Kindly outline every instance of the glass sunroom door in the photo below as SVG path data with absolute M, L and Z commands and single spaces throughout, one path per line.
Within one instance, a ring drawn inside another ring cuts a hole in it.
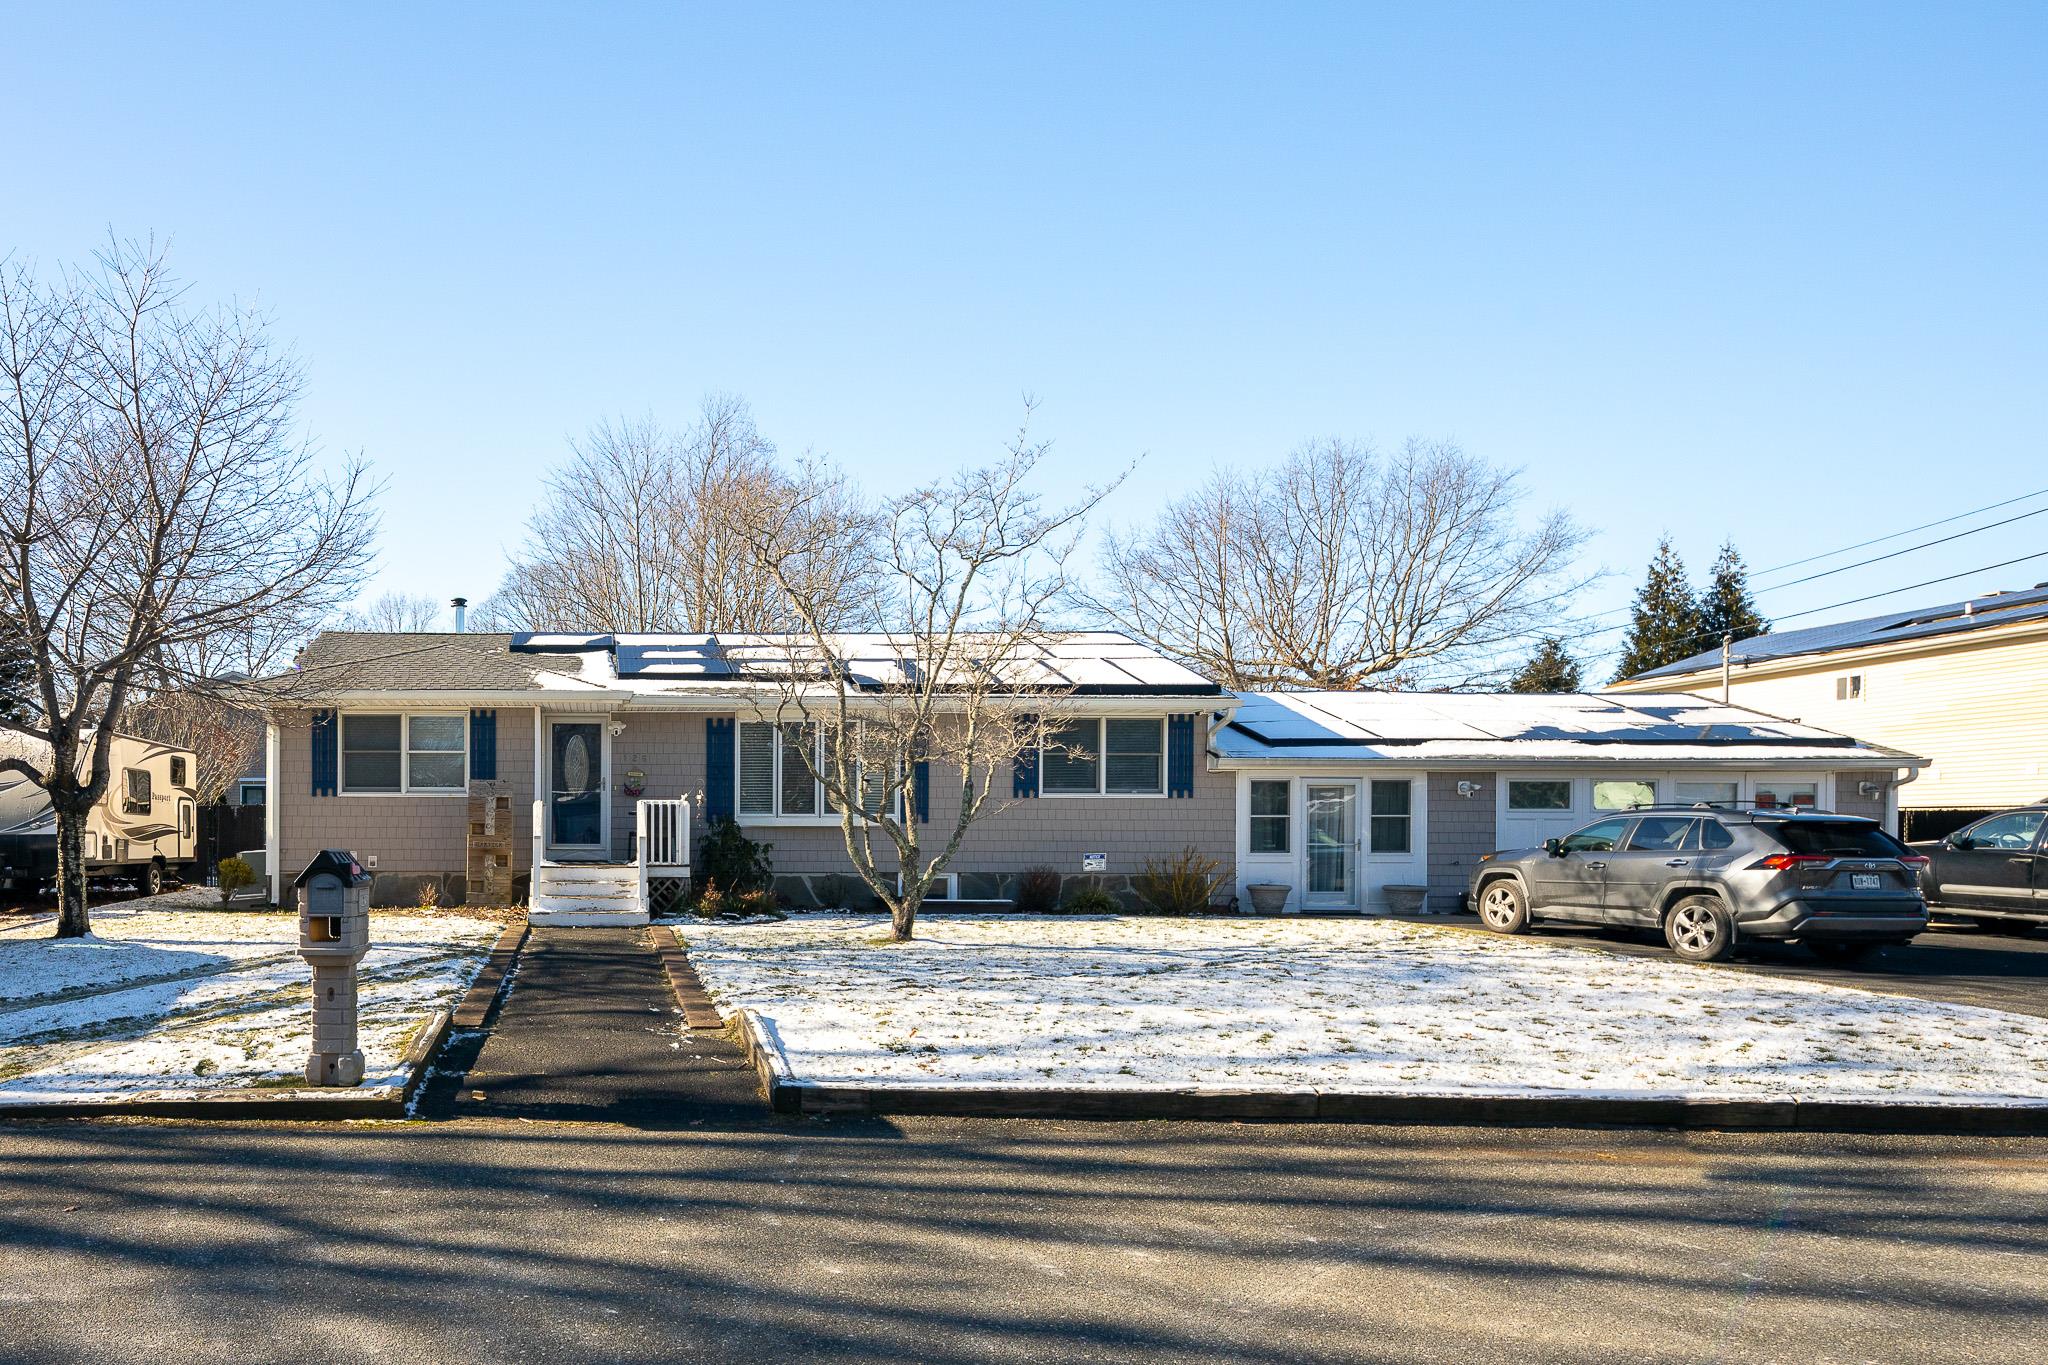
M 1356 781 L 1304 783 L 1305 853 L 1306 858 L 1304 908 L 1326 910 L 1356 910 L 1359 905 L 1359 785 Z
M 605 850 L 609 844 L 604 835 L 604 805 L 605 783 L 601 722 L 555 722 L 550 727 L 550 787 L 548 838 L 549 848 L 582 853 Z

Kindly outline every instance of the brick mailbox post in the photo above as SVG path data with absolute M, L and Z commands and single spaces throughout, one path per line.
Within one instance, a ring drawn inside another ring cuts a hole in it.
M 294 881 L 298 899 L 301 955 L 313 966 L 313 1048 L 306 1067 L 307 1082 L 316 1086 L 356 1086 L 362 1081 L 366 1064 L 358 1045 L 358 1011 L 356 965 L 367 950 L 370 877 L 349 851 L 329 849 L 318 853 Z

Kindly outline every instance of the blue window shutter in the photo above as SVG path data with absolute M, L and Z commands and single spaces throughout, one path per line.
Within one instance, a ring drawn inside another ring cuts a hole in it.
M 1039 750 L 1036 746 L 1020 751 L 1016 756 L 1013 775 L 1013 797 L 1024 798 L 1038 796 L 1038 784 Z M 1028 728 L 1035 724 L 1036 717 L 1032 716 L 1019 717 L 1020 725 Z
M 338 746 L 338 723 L 335 711 L 326 710 L 313 713 L 310 729 L 310 761 L 311 795 L 318 797 L 335 795 L 337 790 Z
M 1194 733 L 1196 717 L 1191 713 L 1168 716 L 1167 753 L 1168 797 L 1191 798 L 1194 794 Z
M 723 817 L 733 817 L 735 813 L 735 726 L 732 718 L 708 717 L 706 721 L 707 752 L 705 786 L 705 811 L 707 822 Z
M 495 781 L 497 777 L 497 742 L 496 711 L 489 709 L 473 709 L 470 718 L 470 748 L 469 775 L 472 780 Z
M 928 761 L 920 760 L 913 765 L 913 794 L 916 820 L 921 823 L 929 822 L 930 774 L 930 766 Z

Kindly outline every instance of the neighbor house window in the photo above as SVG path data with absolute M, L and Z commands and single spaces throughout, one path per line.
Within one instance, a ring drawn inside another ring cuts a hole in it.
M 763 819 L 821 819 L 835 817 L 838 810 L 815 772 L 828 771 L 835 758 L 828 733 L 815 723 L 746 722 L 739 723 L 738 752 L 738 809 L 741 816 Z M 886 783 L 861 773 L 867 813 L 880 812 Z
M 1860 700 L 1863 694 L 1863 674 L 1849 674 L 1836 677 L 1836 695 L 1838 701 Z
M 1572 784 L 1569 779 L 1559 780 L 1510 780 L 1507 785 L 1508 810 L 1524 812 L 1565 811 L 1572 809 Z
M 1411 850 L 1412 788 L 1408 780 L 1373 780 L 1370 785 L 1370 851 L 1374 853 L 1407 853 Z
M 1254 854 L 1286 854 L 1290 848 L 1290 806 L 1291 782 L 1284 780 L 1255 780 L 1250 783 L 1250 814 L 1249 851 Z
M 265 804 L 266 785 L 262 782 L 245 782 L 240 783 L 239 794 L 239 804 L 245 806 L 261 806 Z
M 438 793 L 466 791 L 467 764 L 467 717 L 460 713 L 404 715 L 345 714 L 341 719 L 342 790 L 357 794 L 413 792 Z
M 150 773 L 144 769 L 131 768 L 124 770 L 124 790 L 123 814 L 140 815 L 150 813 L 152 802 L 152 786 Z
M 1092 718 L 1069 722 L 1049 732 L 1040 756 L 1041 791 L 1047 794 L 1160 794 L 1164 789 L 1165 722 L 1163 718 Z
M 1593 807 L 1597 810 L 1626 810 L 1655 803 L 1657 785 L 1652 781 L 1624 780 L 1596 781 L 1592 787 Z

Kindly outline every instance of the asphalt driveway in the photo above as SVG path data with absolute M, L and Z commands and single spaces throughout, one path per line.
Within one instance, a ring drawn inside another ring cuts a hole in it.
M 1825 964 L 1796 944 L 1749 943 L 1728 967 L 1735 970 L 1803 979 L 2048 1017 L 2048 935 L 2020 936 L 1947 926 L 1930 930 L 1903 947 L 1886 947 L 1849 969 Z M 1671 957 L 1669 949 L 1653 934 L 1629 935 L 1587 927 L 1543 924 L 1530 931 L 1529 938 L 1632 956 Z M 1484 933 L 1474 918 L 1418 917 L 1416 921 Z
M 0 1360 L 166 1362 L 191 1359 L 1121 1361 L 2037 1360 L 2048 1307 L 2048 1140 L 1974 1141 L 1274 1126 L 911 1121 L 762 1121 L 690 1130 L 510 1120 L 312 1126 L 58 1125 L 0 1130 Z

